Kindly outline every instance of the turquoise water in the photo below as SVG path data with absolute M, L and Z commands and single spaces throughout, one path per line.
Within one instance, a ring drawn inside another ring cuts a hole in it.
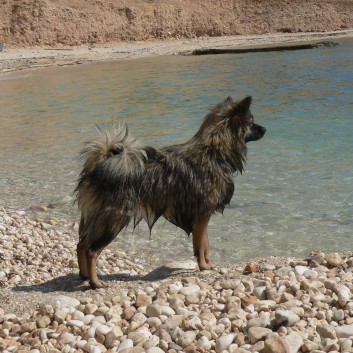
M 148 58 L 73 67 L 44 69 L 31 72 L 0 76 L 0 160 L 1 164 L 0 185 L 0 205 L 25 209 L 42 204 L 54 207 L 50 212 L 64 214 L 73 220 L 78 218 L 76 207 L 72 205 L 72 193 L 79 169 L 77 155 L 84 142 L 94 136 L 96 122 L 128 121 L 131 134 L 147 144 L 159 146 L 181 142 L 192 136 L 199 126 L 209 107 L 230 95 L 240 99 L 247 95 L 253 96 L 252 111 L 258 123 L 268 128 L 264 139 L 249 144 L 248 161 L 245 173 L 235 177 L 236 190 L 230 206 L 222 215 L 212 217 L 209 230 L 212 253 L 216 262 L 233 262 L 266 255 L 307 256 L 311 250 L 336 251 L 353 251 L 353 41 L 344 41 L 337 47 L 298 51 L 193 57 L 176 56 Z M 147 228 L 142 225 L 133 233 L 128 229 L 118 240 L 118 245 L 136 255 L 143 247 L 145 256 L 157 261 L 192 257 L 191 241 L 179 230 L 161 220 L 154 229 L 150 240 Z

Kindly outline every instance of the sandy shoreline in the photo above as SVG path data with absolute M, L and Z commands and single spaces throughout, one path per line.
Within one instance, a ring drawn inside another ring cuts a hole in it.
M 46 48 L 40 47 L 32 48 L 14 49 L 5 47 L 0 54 L 0 73 L 5 73 L 23 70 L 34 69 L 44 67 L 74 65 L 95 62 L 109 61 L 122 59 L 153 56 L 156 55 L 173 55 L 190 52 L 197 49 L 222 48 L 245 48 L 250 47 L 254 48 L 280 45 L 289 45 L 293 43 L 313 43 L 323 41 L 339 41 L 348 38 L 353 38 L 353 30 L 345 30 L 345 31 L 286 34 L 243 36 L 215 37 L 201 39 L 156 41 L 140 42 L 122 42 L 100 47 L 88 47 L 84 46 L 78 47 L 62 47 L 54 48 L 50 47 Z

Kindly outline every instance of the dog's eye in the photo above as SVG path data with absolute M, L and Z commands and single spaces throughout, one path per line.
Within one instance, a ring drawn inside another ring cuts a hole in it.
M 109 150 L 111 151 L 109 151 L 112 156 L 117 155 L 123 152 L 124 148 L 122 147 L 116 147 L 111 149 Z

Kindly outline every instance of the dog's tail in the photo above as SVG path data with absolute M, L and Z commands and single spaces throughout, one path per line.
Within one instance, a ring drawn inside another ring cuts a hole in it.
M 75 192 L 79 207 L 82 208 L 86 203 L 84 199 L 88 198 L 92 202 L 98 198 L 105 200 L 104 207 L 118 207 L 127 209 L 135 206 L 135 201 L 138 195 L 138 190 L 144 170 L 147 157 L 146 152 L 134 138 L 129 136 L 126 124 L 115 127 L 110 130 L 105 126 L 97 126 L 99 133 L 98 137 L 94 140 L 87 143 L 81 152 L 81 157 L 83 165 L 79 180 Z

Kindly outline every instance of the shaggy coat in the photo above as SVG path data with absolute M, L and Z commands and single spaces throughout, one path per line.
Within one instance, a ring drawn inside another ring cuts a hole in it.
M 182 229 L 188 234 L 193 233 L 194 252 L 201 270 L 211 268 L 208 244 L 207 227 L 210 216 L 217 211 L 222 212 L 233 196 L 234 190 L 233 174 L 237 172 L 242 173 L 246 159 L 246 142 L 258 140 L 263 136 L 266 130 L 253 122 L 253 117 L 250 111 L 251 96 L 239 102 L 235 102 L 229 97 L 209 111 L 200 128 L 190 140 L 182 144 L 156 149 L 152 147 L 144 147 L 129 135 L 126 125 L 120 126 L 110 131 L 103 127 L 99 127 L 99 135 L 97 139 L 87 144 L 81 153 L 83 168 L 75 191 L 81 214 L 77 252 L 81 278 L 89 279 L 92 288 L 102 287 L 106 284 L 98 278 L 96 272 L 96 262 L 100 253 L 131 220 L 135 226 L 144 218 L 150 229 L 161 216 Z

